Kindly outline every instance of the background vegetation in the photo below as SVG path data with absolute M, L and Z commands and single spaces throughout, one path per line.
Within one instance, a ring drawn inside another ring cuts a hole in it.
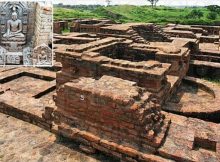
M 179 8 L 159 6 L 155 8 L 148 6 L 138 6 L 126 5 L 106 6 L 108 7 L 96 5 L 88 6 L 80 5 L 82 6 L 70 6 L 56 5 L 54 11 L 54 20 L 68 18 L 105 18 L 114 20 L 117 22 L 125 23 L 126 22 L 150 22 L 160 24 L 172 23 L 189 24 L 195 24 L 216 25 L 220 25 L 220 6 L 196 7 L 189 7 Z

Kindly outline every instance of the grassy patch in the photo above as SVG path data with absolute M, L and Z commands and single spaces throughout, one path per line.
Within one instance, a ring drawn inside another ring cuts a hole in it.
M 66 29 L 62 31 L 63 35 L 65 33 L 70 33 L 70 29 Z
M 93 13 L 89 10 L 82 10 L 76 9 L 78 10 L 73 9 L 57 8 L 55 8 L 54 11 L 54 18 L 55 20 L 59 19 L 68 18 L 87 18 L 98 17 L 97 15 Z
M 98 7 L 95 9 L 90 10 L 88 9 L 75 9 L 55 8 L 54 11 L 54 18 L 56 19 L 73 18 L 105 18 L 113 20 L 117 22 L 123 22 L 121 23 L 130 22 L 150 22 L 158 24 L 176 23 L 185 24 L 199 24 L 214 25 L 220 23 L 220 14 L 215 15 L 215 17 L 210 13 L 211 11 L 206 8 L 202 7 L 196 8 L 197 9 L 190 7 L 183 8 L 163 7 L 152 8 L 148 6 L 141 6 L 123 5 L 120 5 L 116 6 L 102 7 Z M 198 17 L 194 17 L 190 16 L 196 9 L 197 13 L 203 13 Z

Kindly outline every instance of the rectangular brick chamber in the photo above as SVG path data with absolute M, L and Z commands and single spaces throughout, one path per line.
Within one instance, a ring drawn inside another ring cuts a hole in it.
M 104 47 L 100 49 L 95 50 L 94 52 L 100 53 L 100 55 L 108 57 L 114 59 L 126 60 L 134 62 L 139 62 L 151 60 L 155 60 L 155 55 L 157 51 L 155 50 L 147 50 L 135 49 L 129 46 L 128 44 L 127 44 L 120 43 L 116 44 Z
M 135 49 L 130 47 L 128 43 L 121 43 L 118 41 L 124 41 L 119 39 L 108 39 L 103 40 L 100 40 L 98 45 L 94 44 L 87 44 L 80 46 L 72 52 L 72 47 L 66 49 L 66 51 L 57 51 L 57 56 L 59 61 L 63 64 L 63 68 L 61 72 L 57 74 L 57 81 L 58 85 L 67 82 L 72 79 L 75 79 L 82 76 L 85 77 L 92 77 L 97 79 L 104 75 L 114 76 L 128 80 L 137 82 L 138 86 L 146 87 L 150 91 L 154 92 L 158 92 L 166 86 L 167 82 L 166 74 L 169 72 L 170 65 L 165 63 L 161 63 L 153 60 L 150 58 L 154 58 L 154 50 L 148 50 Z M 80 52 L 84 50 L 86 52 Z
M 39 126 L 49 131 L 52 125 L 50 121 L 45 120 L 42 118 L 42 114 L 44 111 L 45 106 L 53 105 L 52 98 L 52 94 L 55 90 L 56 86 L 54 73 L 46 70 L 34 68 L 11 68 L 1 72 L 0 79 L 0 88 L 4 89 L 0 92 L 0 112 L 34 124 Z

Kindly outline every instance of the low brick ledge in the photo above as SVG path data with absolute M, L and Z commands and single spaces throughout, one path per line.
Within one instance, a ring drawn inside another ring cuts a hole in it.
M 77 128 L 73 128 L 63 123 L 61 125 L 57 125 L 51 129 L 52 132 L 70 139 L 77 141 L 86 146 L 94 148 L 100 151 L 118 158 L 122 159 L 126 157 L 131 159 L 134 161 L 153 162 L 174 162 L 173 160 L 160 157 L 154 154 L 144 153 L 139 151 L 132 148 L 117 144 L 117 143 L 105 140 L 91 133 L 84 131 L 82 131 Z M 130 160 L 125 160 L 128 161 Z
M 2 102 L 0 102 L 0 113 L 6 114 L 7 115 L 12 116 L 16 118 L 27 122 L 38 126 L 46 130 L 50 131 L 52 126 L 52 122 L 51 121 L 47 121 L 40 116 L 39 116 L 35 114 L 30 113 L 14 107 Z

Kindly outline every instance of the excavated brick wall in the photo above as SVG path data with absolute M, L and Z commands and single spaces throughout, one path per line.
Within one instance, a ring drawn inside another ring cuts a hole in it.
M 99 81 L 89 78 L 81 78 L 73 83 L 70 82 L 61 87 L 57 92 L 57 96 L 55 100 L 58 108 L 57 111 L 64 112 L 73 118 L 75 118 L 74 122 L 76 127 L 90 132 L 96 135 L 105 137 L 105 138 L 114 140 L 116 143 L 125 142 L 131 146 L 140 143 L 153 147 L 158 147 L 160 143 L 155 143 L 150 141 L 157 133 L 161 131 L 161 127 L 163 124 L 164 116 L 160 112 L 160 107 L 156 106 L 152 103 L 150 104 L 145 99 L 149 96 L 136 86 L 135 87 L 135 82 L 127 81 L 118 78 L 107 76 L 103 76 Z M 67 121 L 65 124 L 74 124 Z M 104 131 L 111 131 L 111 133 L 107 133 Z
M 213 26 L 199 25 L 191 25 L 191 27 L 198 27 L 203 29 L 207 31 L 209 35 L 218 35 L 218 34 L 220 31 L 220 27 L 218 26 Z
M 165 75 L 168 73 L 169 65 L 165 64 L 159 64 L 155 62 L 151 65 L 145 65 L 141 62 L 134 65 L 132 62 L 120 60 L 114 60 L 104 56 L 98 56 L 93 61 L 92 53 L 84 55 L 77 53 L 72 53 L 73 57 L 68 60 L 68 57 L 64 56 L 62 58 L 62 53 L 57 53 L 58 60 L 62 63 L 63 67 L 62 72 L 57 74 L 57 82 L 59 86 L 69 81 L 83 76 L 86 77 L 100 78 L 102 75 L 106 75 L 119 77 L 128 80 L 135 81 L 138 85 L 146 88 L 151 91 L 157 92 L 161 90 L 167 83 Z M 154 74 L 155 71 L 158 71 L 158 74 Z
M 156 42 L 160 41 L 161 42 L 165 41 L 169 42 L 171 41 L 169 35 L 165 34 L 160 27 L 153 24 L 151 25 L 147 25 L 133 26 L 132 29 L 137 32 L 138 35 L 142 37 L 147 41 Z
M 66 45 L 65 48 L 60 48 L 56 50 L 57 61 L 62 62 L 62 71 L 57 73 L 57 92 L 54 98 L 57 107 L 53 110 L 49 108 L 45 111 L 45 117 L 50 121 L 54 121 L 55 125 L 53 131 L 67 137 L 80 142 L 80 148 L 85 151 L 93 153 L 96 149 L 119 158 L 126 161 L 173 161 L 159 157 L 155 155 L 163 143 L 170 125 L 170 121 L 164 117 L 160 107 L 175 91 L 180 84 L 188 69 L 190 49 L 186 47 L 189 41 L 180 40 L 172 42 L 168 42 L 134 43 L 135 41 L 122 38 L 107 37 L 96 40 L 89 43 L 77 45 Z M 125 25 L 125 35 L 130 28 Z M 158 38 L 161 40 L 164 38 L 156 36 L 148 39 Z M 115 35 L 115 30 L 106 28 L 106 30 L 111 30 Z
M 54 112 L 55 123 L 58 125 L 58 132 L 63 135 L 78 141 L 82 144 L 86 145 L 86 148 L 97 149 L 113 155 L 122 159 L 125 157 L 133 159 L 141 158 L 145 160 L 149 158 L 149 154 L 155 153 L 157 149 L 162 143 L 167 129 L 169 125 L 169 120 L 166 120 L 160 110 L 160 106 L 152 102 L 151 94 L 138 86 L 135 82 L 129 81 L 114 77 L 108 76 L 103 76 L 98 80 L 83 77 L 64 84 L 58 88 L 55 100 L 57 108 Z M 154 156 L 154 160 L 160 157 Z
M 61 27 L 59 22 L 53 22 L 53 31 L 54 33 L 61 34 L 62 32 Z

